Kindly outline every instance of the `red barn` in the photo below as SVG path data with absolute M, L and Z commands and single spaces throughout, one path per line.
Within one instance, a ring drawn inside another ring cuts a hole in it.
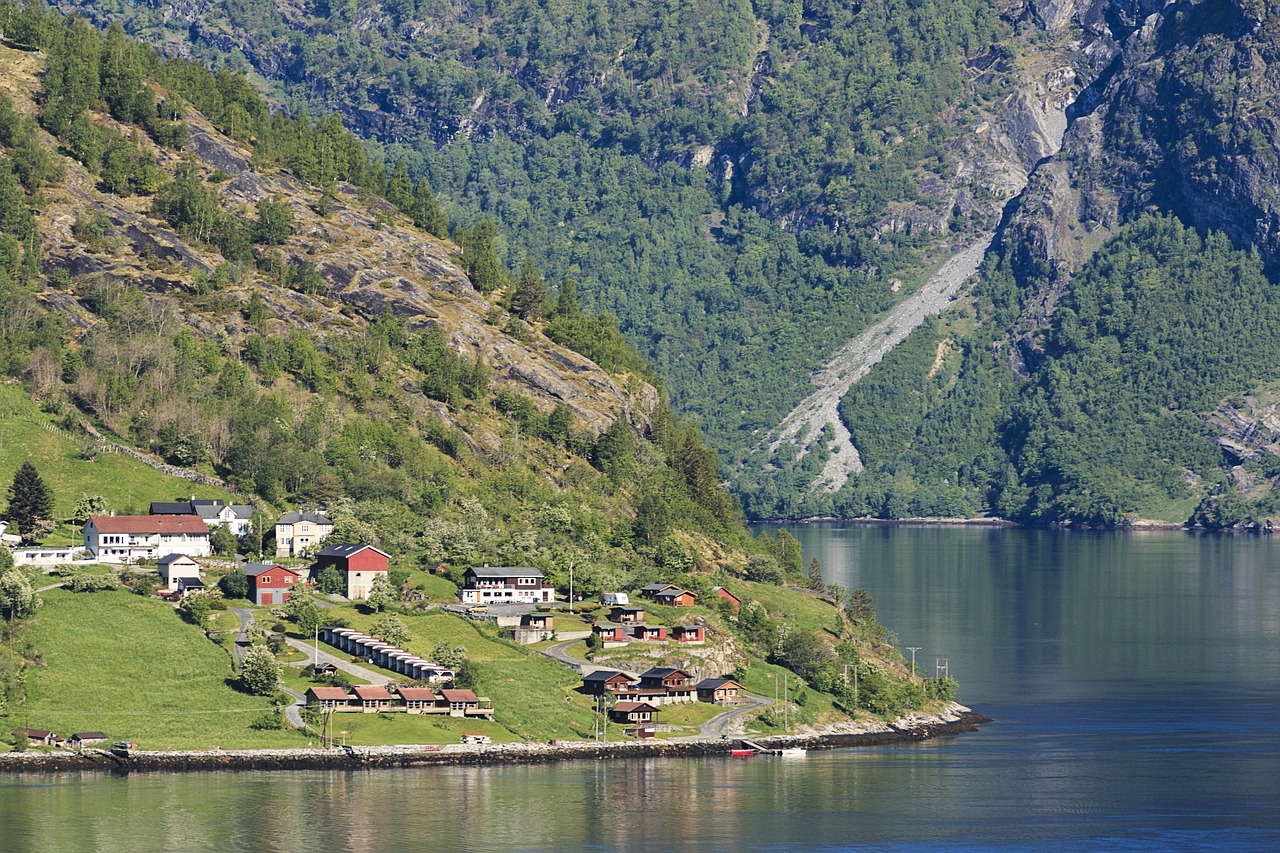
M 244 570 L 249 582 L 249 591 L 248 598 L 256 604 L 262 606 L 270 606 L 285 603 L 289 597 L 289 589 L 299 581 L 299 574 L 291 569 L 275 564 L 248 564 Z
M 720 586 L 716 586 L 713 590 L 719 599 L 728 602 L 734 614 L 739 612 L 741 605 L 740 599 L 726 589 Z
M 385 577 L 388 570 L 389 555 L 372 546 L 361 544 L 333 544 L 321 550 L 317 556 L 317 561 L 312 570 L 313 580 L 326 567 L 333 566 L 343 573 L 346 580 L 346 598 L 353 600 L 367 599 L 374 579 L 380 572 Z

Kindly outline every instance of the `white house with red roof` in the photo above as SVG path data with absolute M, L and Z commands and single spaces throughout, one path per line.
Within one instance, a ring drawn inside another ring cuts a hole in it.
M 90 517 L 83 528 L 84 546 L 97 562 L 114 563 L 134 563 L 144 559 L 157 559 L 172 554 L 180 554 L 192 557 L 209 556 L 211 552 L 209 528 L 198 515 L 163 515 L 131 516 L 99 515 Z

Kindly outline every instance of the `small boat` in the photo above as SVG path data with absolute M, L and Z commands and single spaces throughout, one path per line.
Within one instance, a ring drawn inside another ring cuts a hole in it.
M 756 754 L 756 749 L 734 749 L 730 751 L 730 756 L 737 758 L 745 758 L 750 757 Z
M 776 754 L 783 757 L 803 757 L 807 754 L 807 750 L 805 748 L 797 747 L 779 749 Z

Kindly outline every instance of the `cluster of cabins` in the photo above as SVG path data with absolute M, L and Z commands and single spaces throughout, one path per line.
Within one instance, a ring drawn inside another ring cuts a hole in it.
M 608 620 L 595 623 L 592 630 L 606 648 L 619 646 L 634 642 L 665 642 L 670 640 L 682 643 L 700 644 L 706 641 L 705 628 L 701 625 L 691 624 L 670 627 L 645 623 L 646 611 L 642 607 L 631 605 L 618 605 L 611 609 Z
M 597 670 L 583 677 L 582 692 L 592 696 L 610 696 L 614 701 L 609 711 L 611 719 L 621 723 L 642 724 L 655 722 L 661 706 L 701 701 L 721 705 L 737 704 L 742 701 L 744 690 L 738 682 L 724 678 L 705 679 L 694 684 L 691 674 L 682 669 L 669 667 L 653 667 L 636 678 L 618 670 Z
M 438 694 L 433 688 L 416 686 L 388 687 L 365 685 L 350 688 L 318 686 L 310 687 L 305 694 L 307 704 L 322 711 L 367 713 L 398 712 L 421 715 L 438 714 L 462 718 L 492 719 L 493 711 L 488 698 L 477 696 L 473 691 L 465 689 L 441 689 Z
M 60 737 L 52 731 L 29 728 L 17 728 L 10 733 L 16 738 L 26 738 L 26 746 L 46 746 L 79 748 L 98 745 L 107 741 L 109 736 L 102 732 L 80 732 L 74 733 L 67 739 Z

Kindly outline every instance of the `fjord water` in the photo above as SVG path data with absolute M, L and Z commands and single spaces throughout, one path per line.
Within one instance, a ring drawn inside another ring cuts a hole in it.
M 791 528 L 831 580 L 872 592 L 880 619 L 898 633 L 900 647 L 918 647 L 917 666 L 931 675 L 942 657 L 961 684 L 960 700 L 997 719 L 980 732 L 930 742 L 869 749 L 813 752 L 803 759 L 702 759 L 340 773 L 0 777 L 0 851 L 51 851 L 556 850 L 1125 850 L 1280 849 L 1280 542 L 1265 538 L 823 524 Z

